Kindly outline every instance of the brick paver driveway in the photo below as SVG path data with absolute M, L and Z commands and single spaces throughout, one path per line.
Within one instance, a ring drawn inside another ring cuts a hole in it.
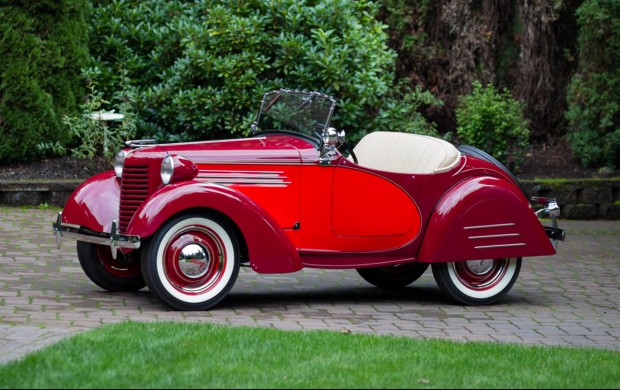
M 143 321 L 174 320 L 236 325 L 264 326 L 282 329 L 303 330 L 317 329 L 361 333 L 399 335 L 420 338 L 440 338 L 463 341 L 481 341 L 570 346 L 587 346 L 620 350 L 620 255 L 620 221 L 559 221 L 567 231 L 567 241 L 560 244 L 557 256 L 524 259 L 520 277 L 511 291 L 501 303 L 488 307 L 463 307 L 447 301 L 436 286 L 430 270 L 416 283 L 398 292 L 388 292 L 369 286 L 354 270 L 332 271 L 306 269 L 296 273 L 281 275 L 259 275 L 244 267 L 231 294 L 215 309 L 208 312 L 179 312 L 171 310 L 152 297 L 146 289 L 136 293 L 107 293 L 91 283 L 79 267 L 74 241 L 66 239 L 61 250 L 56 249 L 51 227 L 56 212 L 47 210 L 0 208 L 0 364 L 9 361 L 64 337 L 102 325 L 128 320 Z

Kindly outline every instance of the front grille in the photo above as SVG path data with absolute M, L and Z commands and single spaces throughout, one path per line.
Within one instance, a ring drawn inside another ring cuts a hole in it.
M 119 229 L 121 234 L 125 233 L 128 226 L 136 211 L 139 207 L 149 195 L 148 166 L 124 166 L 121 184 L 120 208 L 119 213 Z

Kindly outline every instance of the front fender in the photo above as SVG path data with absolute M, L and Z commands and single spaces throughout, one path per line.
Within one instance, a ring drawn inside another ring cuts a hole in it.
M 303 268 L 297 251 L 286 234 L 277 224 L 273 218 L 248 197 L 238 191 L 216 184 L 193 182 L 184 182 L 167 186 L 156 192 L 147 199 L 136 212 L 127 229 L 127 234 L 139 236 L 143 238 L 151 236 L 166 220 L 183 211 L 196 208 L 206 208 L 215 210 L 227 216 L 237 225 L 246 241 L 251 265 L 256 272 L 263 273 L 279 273 L 294 272 Z
M 462 181 L 449 190 L 438 203 L 426 227 L 423 241 L 417 258 L 419 262 L 432 263 L 511 257 L 543 256 L 555 254 L 555 250 L 538 218 L 520 189 L 513 184 L 503 179 L 492 177 L 476 177 Z
M 118 220 L 120 192 L 120 186 L 119 181 L 115 175 L 114 171 L 108 171 L 96 175 L 84 182 L 74 191 L 65 204 L 62 215 L 62 222 L 66 224 L 78 225 L 99 232 L 111 232 L 112 220 Z

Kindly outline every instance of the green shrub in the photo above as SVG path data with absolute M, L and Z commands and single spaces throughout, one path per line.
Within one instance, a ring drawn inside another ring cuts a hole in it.
M 389 93 L 383 103 L 376 120 L 376 125 L 378 129 L 390 131 L 397 131 L 435 136 L 440 136 L 435 124 L 429 121 L 420 113 L 420 109 L 424 106 L 442 106 L 443 102 L 434 96 L 428 91 L 423 91 L 419 86 L 412 90 L 411 88 L 406 86 L 404 82 L 402 82 Z
M 86 65 L 88 54 L 86 43 L 87 29 L 85 19 L 88 2 L 84 0 L 70 1 L 22 1 L 16 0 L 0 7 L 0 128 L 2 140 L 0 144 L 0 160 L 6 162 L 34 160 L 54 151 L 60 151 L 59 145 L 67 144 L 72 137 L 61 122 L 62 116 L 75 113 L 84 95 L 84 88 L 79 70 Z M 42 143 L 57 146 L 42 149 L 35 147 Z
M 620 168 L 620 0 L 587 0 L 577 10 L 579 56 L 578 69 L 571 81 L 568 92 L 568 108 L 566 114 L 568 122 L 569 140 L 574 156 L 578 158 L 584 167 L 607 165 L 616 168 Z
M 490 154 L 510 169 L 517 170 L 523 161 L 529 142 L 528 122 L 523 115 L 523 104 L 513 98 L 507 89 L 498 92 L 493 85 L 483 86 L 478 82 L 474 82 L 472 94 L 460 98 L 456 111 L 457 125 L 457 134 L 462 142 L 478 148 Z
M 75 137 L 80 140 L 79 144 L 72 148 L 72 154 L 79 158 L 91 158 L 95 156 L 103 156 L 111 159 L 122 146 L 126 140 L 133 139 L 136 134 L 136 122 L 133 110 L 134 101 L 132 93 L 127 91 L 120 91 L 113 96 L 118 102 L 119 113 L 114 109 L 107 109 L 109 102 L 103 98 L 103 93 L 96 90 L 95 85 L 91 84 L 89 98 L 82 108 L 81 115 L 63 117 L 63 122 Z M 113 113 L 122 114 L 124 118 L 119 121 L 104 121 L 92 118 L 105 113 Z
M 383 106 L 394 81 L 395 53 L 387 47 L 386 27 L 375 19 L 379 6 L 371 1 L 321 0 L 296 1 L 290 0 L 214 1 L 155 0 L 147 2 L 136 0 L 95 1 L 91 30 L 91 50 L 95 61 L 86 73 L 98 86 L 112 107 L 118 102 L 111 95 L 119 89 L 131 90 L 134 96 L 139 136 L 155 137 L 162 141 L 208 139 L 247 134 L 258 110 L 260 99 L 265 92 L 282 87 L 294 89 L 318 90 L 338 98 L 338 107 L 334 119 L 335 125 L 346 129 L 353 138 L 377 127 L 377 116 L 396 122 L 405 120 L 400 116 L 407 102 L 398 109 Z M 417 102 L 408 106 L 415 110 Z

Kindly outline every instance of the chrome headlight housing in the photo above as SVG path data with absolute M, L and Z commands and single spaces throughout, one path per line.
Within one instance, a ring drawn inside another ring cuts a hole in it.
M 194 179 L 198 173 L 198 168 L 193 162 L 183 156 L 175 155 L 167 155 L 162 161 L 160 170 L 160 174 L 162 182 L 165 185 L 181 181 Z
M 174 166 L 175 166 L 173 157 L 171 155 L 167 155 L 162 161 L 160 172 L 162 182 L 165 186 L 170 183 L 174 173 Z
M 114 161 L 114 170 L 116 174 L 116 175 L 119 179 L 122 178 L 123 169 L 124 165 L 125 158 L 127 157 L 128 153 L 126 150 L 121 150 L 120 152 L 116 154 Z

